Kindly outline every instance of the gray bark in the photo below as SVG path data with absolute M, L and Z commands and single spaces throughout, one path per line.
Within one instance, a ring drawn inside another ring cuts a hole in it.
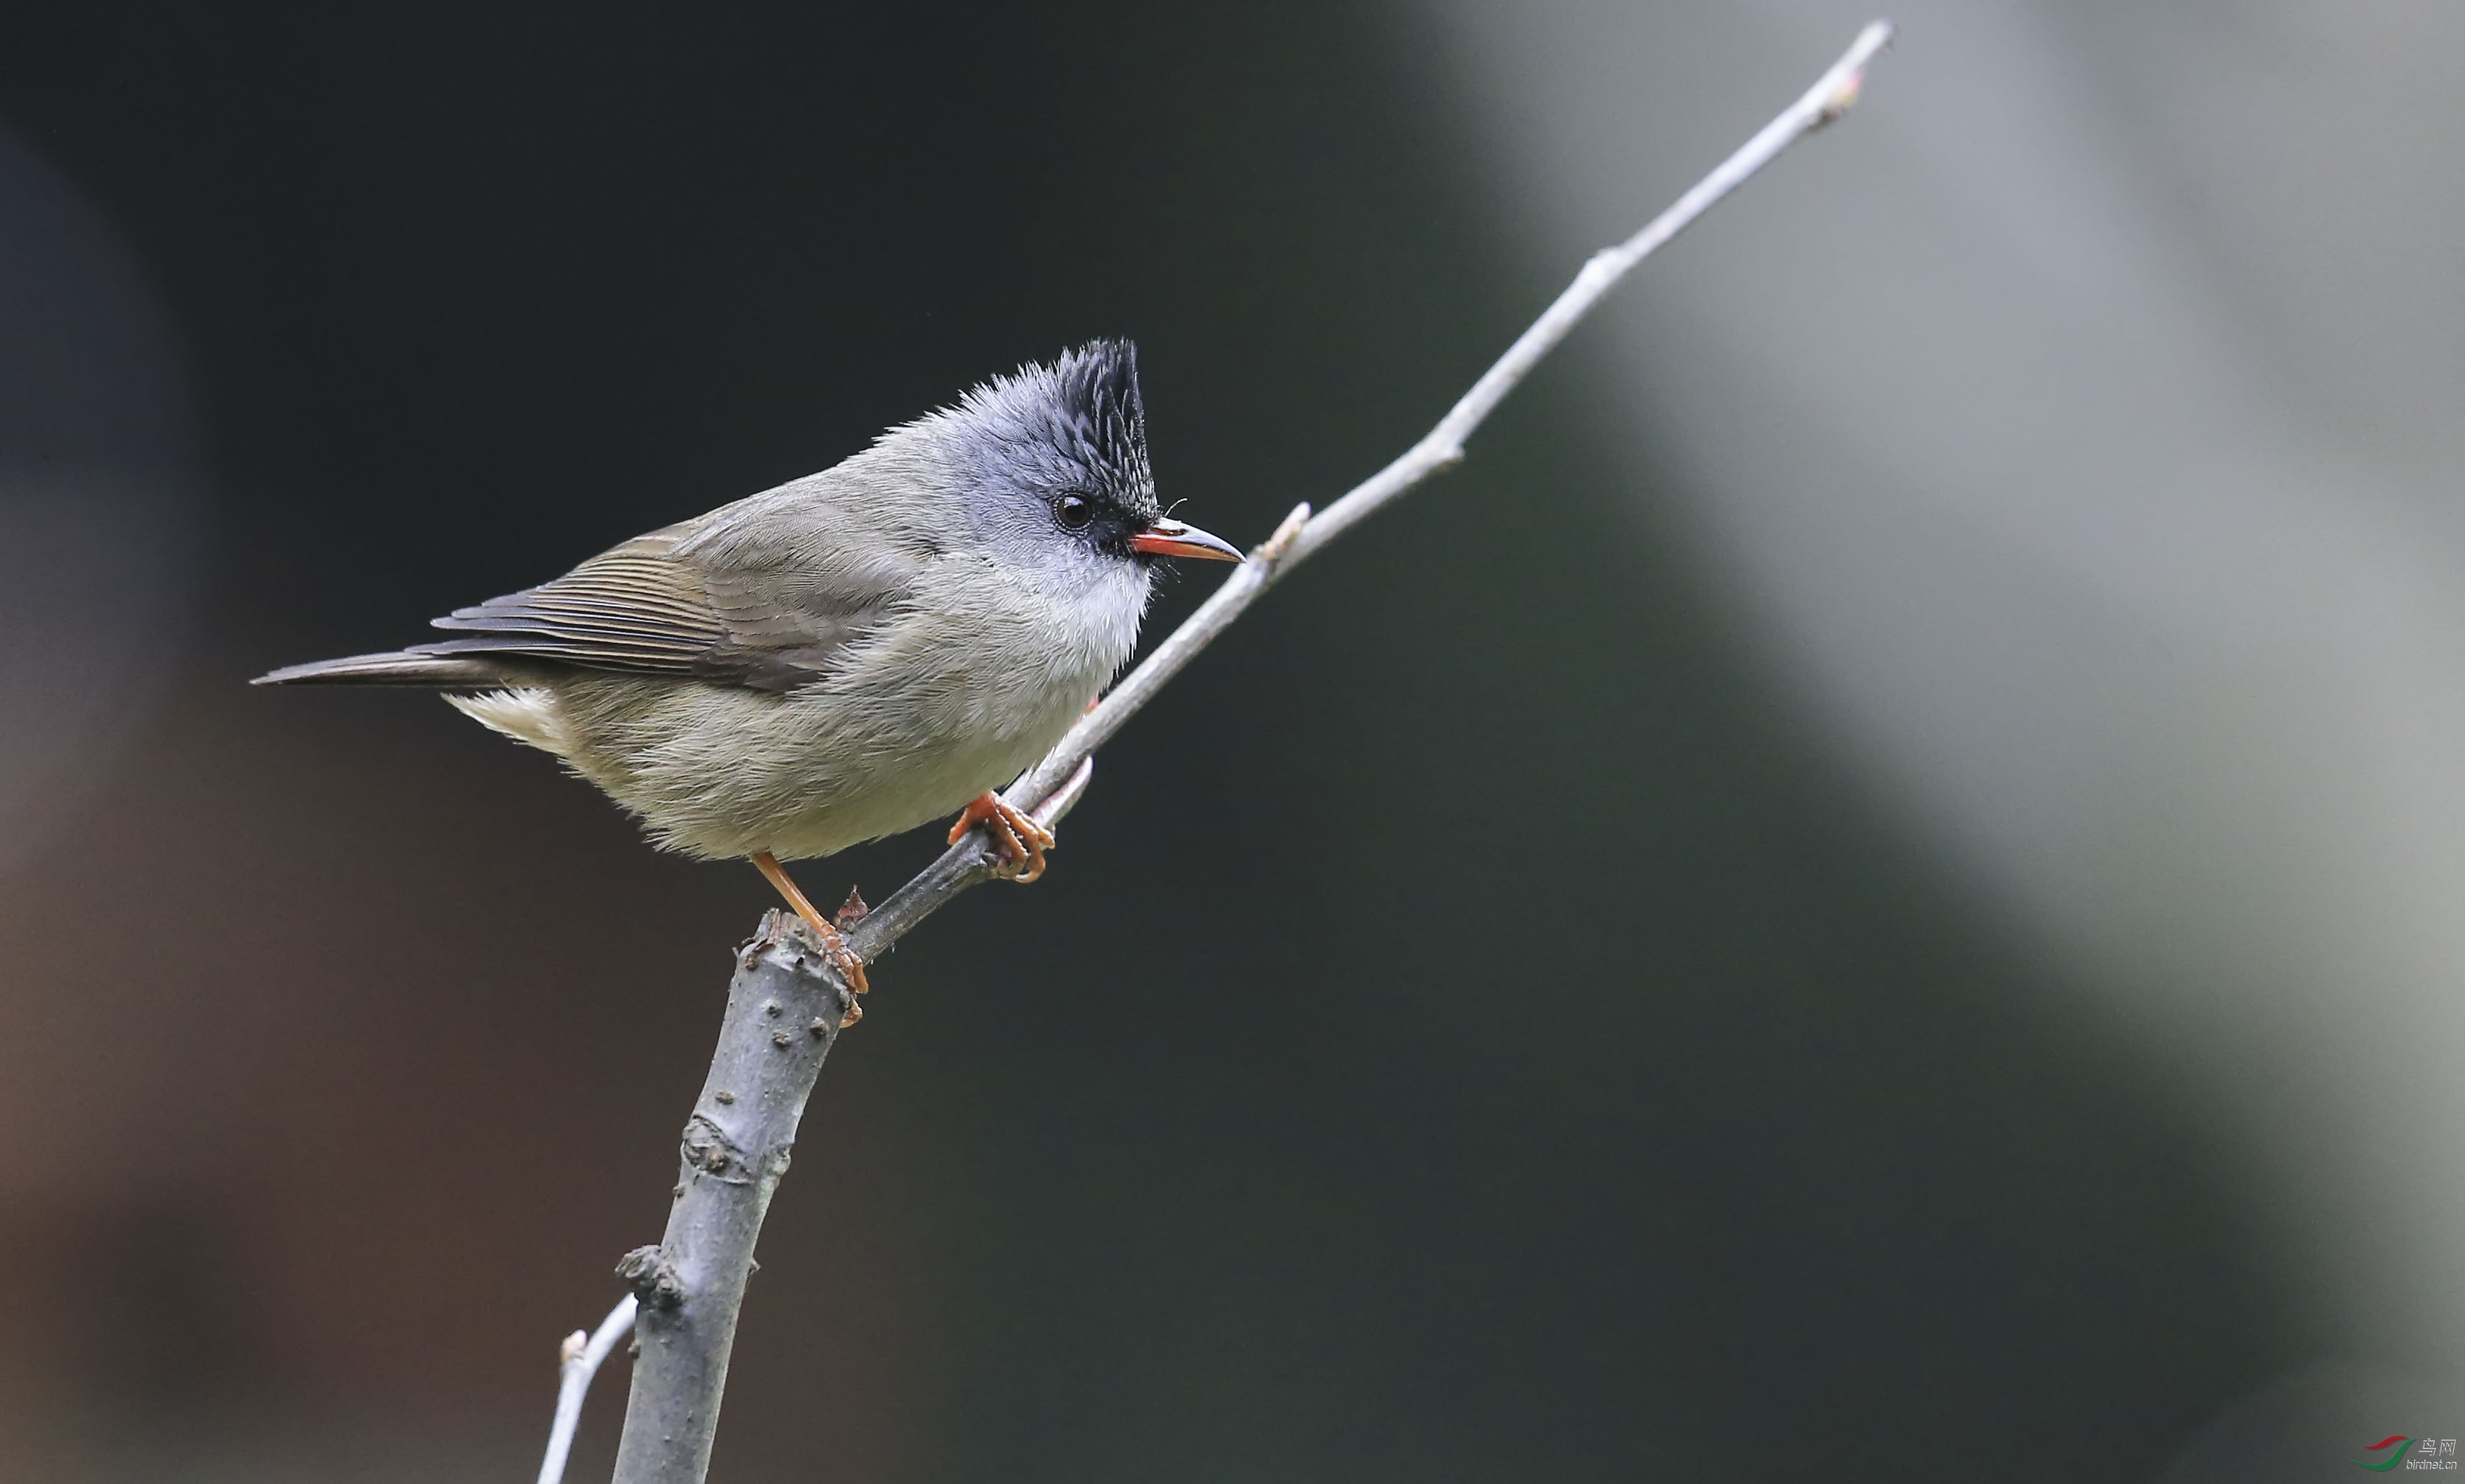
M 809 929 L 790 913 L 772 910 L 739 957 L 710 1072 L 682 1136 L 679 1174 L 662 1243 L 629 1253 L 617 1268 L 640 1298 L 635 1329 L 637 1352 L 615 1471 L 614 1484 L 700 1484 L 707 1471 L 736 1325 L 762 1223 L 788 1159 L 805 1106 L 846 1012 L 850 996 Z

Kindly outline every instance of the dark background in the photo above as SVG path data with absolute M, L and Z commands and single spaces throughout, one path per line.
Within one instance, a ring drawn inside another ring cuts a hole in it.
M 653 1237 L 735 943 L 768 902 L 753 872 L 657 856 L 592 792 L 420 696 L 245 690 L 270 665 L 408 643 L 433 613 L 541 579 L 619 539 L 831 462 L 984 375 L 1099 334 L 1138 339 L 1160 484 L 1192 520 L 1247 545 L 1300 498 L 1323 502 L 1410 442 L 1558 286 L 1507 254 L 1464 173 L 1475 164 L 1410 18 L 1341 6 L 668 9 L 78 5 L 0 15 L 0 122 L 127 252 L 178 373 L 155 536 L 183 553 L 131 596 L 105 578 L 17 623 L 21 647 L 142 610 L 146 675 L 49 790 L 65 801 L 0 881 L 0 1476 L 46 1479 L 527 1479 L 545 1429 L 555 1340 L 615 1299 L 614 1257 Z M 1758 665 L 1656 483 L 1591 446 L 1605 392 L 1581 337 L 1501 411 L 1471 459 L 1281 587 L 1109 749 L 1044 884 L 974 893 L 877 968 L 869 1018 L 835 1053 L 763 1247 L 716 1460 L 724 1479 L 1612 1478 L 1786 1466 L 1835 1478 L 2146 1477 L 2212 1414 L 2320 1345 L 2168 1081 L 2056 992 L 2064 976 L 1844 771 Z M 922 832 L 800 870 L 816 897 L 890 888 L 937 843 Z M 602 1378 L 572 1476 L 605 1472 L 623 1365 Z M 1753 97 L 1700 122 L 1707 162 L 1782 100 Z M 1797 190 L 1827 162 L 1797 159 L 1754 189 Z M 44 425 L 15 432 L 21 466 L 56 458 Z M 1686 181 L 1637 181 L 1637 219 Z M 1720 252 L 1718 217 L 1677 251 Z M 1151 634 L 1204 588 L 1169 591 Z

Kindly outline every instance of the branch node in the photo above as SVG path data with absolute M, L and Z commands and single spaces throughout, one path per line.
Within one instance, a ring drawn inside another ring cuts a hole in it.
M 659 1246 L 646 1246 L 628 1251 L 616 1266 L 616 1274 L 630 1285 L 642 1304 L 655 1310 L 672 1311 L 681 1306 L 685 1292 L 681 1278 Z
M 834 914 L 834 924 L 843 932 L 852 929 L 868 915 L 871 909 L 862 897 L 858 889 L 852 885 L 851 890 L 846 899 Z
M 747 1184 L 751 1181 L 750 1164 L 744 1152 L 719 1124 L 704 1115 L 697 1113 L 689 1120 L 684 1130 L 679 1151 L 680 1159 L 688 1170 L 715 1178 L 729 1184 Z
M 1855 105 L 1861 97 L 1866 75 L 1862 69 L 1850 75 L 1824 102 L 1810 127 L 1821 128 L 1838 121 Z
M 1273 565 L 1281 559 L 1299 538 L 1313 514 L 1311 503 L 1305 501 L 1297 505 L 1284 519 L 1267 540 L 1253 551 L 1253 559 Z

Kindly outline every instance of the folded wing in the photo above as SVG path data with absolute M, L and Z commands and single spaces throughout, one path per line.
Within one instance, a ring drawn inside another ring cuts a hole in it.
M 549 660 L 595 671 L 671 675 L 769 691 L 787 691 L 826 676 L 845 648 L 889 617 L 906 587 L 907 572 L 875 564 L 861 570 L 818 571 L 810 563 L 748 563 L 714 557 L 690 524 L 638 538 L 588 561 L 550 583 L 462 609 L 433 624 L 460 636 L 414 647 L 411 653 L 434 656 L 501 656 Z

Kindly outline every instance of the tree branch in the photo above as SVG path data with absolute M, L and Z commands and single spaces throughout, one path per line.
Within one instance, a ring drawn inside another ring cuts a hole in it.
M 614 1475 L 617 1484 L 667 1484 L 705 1477 L 737 1321 L 766 1210 L 787 1166 L 804 1107 L 854 999 L 812 933 L 794 914 L 773 910 L 740 954 L 709 1074 L 683 1133 L 670 1215 L 661 1244 L 630 1251 L 617 1267 L 639 1301 L 634 1326 L 637 1353 Z
M 1890 22 L 1877 20 L 1865 28 L 1845 54 L 1797 100 L 1634 235 L 1593 255 L 1571 283 L 1419 443 L 1314 517 L 1308 504 L 1299 505 L 1203 605 L 1102 699 L 1048 755 L 1006 791 L 1012 800 L 1048 800 L 1066 780 L 1084 787 L 1079 772 L 1099 748 L 1277 581 L 1346 530 L 1464 456 L 1464 444 L 1510 391 L 1638 264 L 1802 138 L 1839 119 L 1858 100 L 1867 67 L 1894 35 Z M 868 963 L 951 897 L 989 877 L 997 859 L 988 834 L 979 828 L 884 902 L 850 940 L 855 952 Z
M 853 998 L 829 956 L 794 916 L 773 911 L 741 953 L 710 1073 L 684 1135 L 674 1202 L 663 1243 L 629 1253 L 617 1271 L 634 1286 L 638 1347 L 614 1484 L 700 1484 L 707 1469 L 734 1332 L 761 1223 L 787 1163 L 804 1107 Z M 1007 792 L 1049 825 L 1068 810 L 1087 786 L 1095 752 L 1273 584 L 1329 542 L 1464 454 L 1464 444 L 1502 400 L 1633 267 L 1804 136 L 1835 120 L 1856 101 L 1866 67 L 1893 35 L 1889 23 L 1876 21 L 1801 99 L 1633 236 L 1592 256 L 1571 283 L 1421 441 L 1317 516 L 1300 504 L 1208 600 Z M 846 931 L 849 947 L 869 963 L 961 893 L 990 877 L 998 857 L 979 827 Z M 595 1358 L 587 1366 L 567 1362 L 543 1484 L 556 1484 Z M 583 1351 L 602 1356 L 622 1329 L 623 1304 Z

